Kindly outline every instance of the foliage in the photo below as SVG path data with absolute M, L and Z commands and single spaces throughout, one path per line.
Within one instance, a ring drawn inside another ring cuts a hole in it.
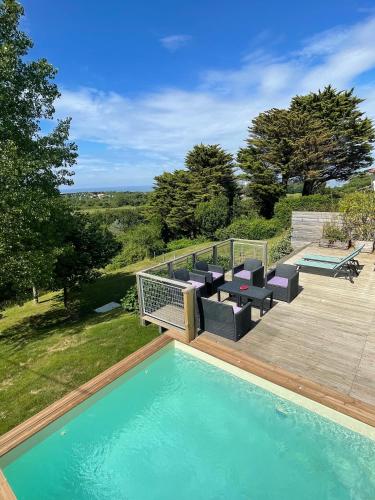
M 138 313 L 139 309 L 138 294 L 136 285 L 132 285 L 127 291 L 125 295 L 121 300 L 121 303 L 123 308 L 126 312 L 133 313 Z
M 198 180 L 202 198 L 202 201 L 207 201 L 222 194 L 227 197 L 229 205 L 231 206 L 238 189 L 233 174 L 234 169 L 233 158 L 231 154 L 226 152 L 218 145 L 208 145 L 200 144 L 195 146 L 187 154 L 185 160 L 185 164 L 189 172 Z
M 113 261 L 109 267 L 111 269 L 117 269 L 140 260 L 153 257 L 162 253 L 165 249 L 165 245 L 161 237 L 161 229 L 159 225 L 154 223 L 152 224 L 140 224 L 132 228 L 121 235 L 122 247 L 121 251 L 113 260 Z
M 366 190 L 364 189 L 372 190 L 372 178 L 370 174 L 365 173 L 361 173 L 350 178 L 348 182 L 339 187 L 335 189 L 342 193 L 346 193 L 355 192 L 358 190 Z
M 60 121 L 49 134 L 41 135 L 40 120 L 53 120 L 55 99 L 60 95 L 53 81 L 57 71 L 44 59 L 33 61 L 29 59 L 28 52 L 33 44 L 29 37 L 18 28 L 23 9 L 16 0 L 4 0 L 0 5 L 0 210 L 1 214 L 0 241 L 0 302 L 12 296 L 21 299 L 30 289 L 32 285 L 43 286 L 51 279 L 54 263 L 62 238 L 59 228 L 61 212 L 65 210 L 58 189 L 60 185 L 72 183 L 70 167 L 76 162 L 76 145 L 69 141 L 69 119 Z
M 204 237 L 211 238 L 214 236 L 216 230 L 224 227 L 228 223 L 229 215 L 229 209 L 227 196 L 220 195 L 208 201 L 199 203 L 195 211 L 195 218 L 197 225 L 199 234 L 203 235 Z
M 64 304 L 67 305 L 69 289 L 90 281 L 97 277 L 97 269 L 105 266 L 121 247 L 108 230 L 101 228 L 83 217 L 75 215 L 70 215 L 64 233 L 64 239 L 63 246 L 56 259 L 53 275 L 53 285 L 56 289 L 63 288 L 64 294 Z
M 373 192 L 365 193 L 356 192 L 345 195 L 339 202 L 339 209 L 343 214 L 344 220 L 344 224 L 352 239 L 367 241 L 375 241 L 375 195 Z
M 236 196 L 233 203 L 232 212 L 233 219 L 242 217 L 253 218 L 259 216 L 258 210 L 255 201 L 251 197 L 245 196 L 239 197 L 241 196 Z
M 237 159 L 240 166 L 247 175 L 250 182 L 249 192 L 259 206 L 261 215 L 268 217 L 272 216 L 274 203 L 286 193 L 290 183 L 303 182 L 302 195 L 309 195 L 316 192 L 330 180 L 345 180 L 358 171 L 372 164 L 371 152 L 375 138 L 375 131 L 370 119 L 365 117 L 358 107 L 362 100 L 353 95 L 353 90 L 340 92 L 328 86 L 323 91 L 293 98 L 288 109 L 272 109 L 259 114 L 252 122 L 247 140 L 247 146 L 239 151 Z
M 338 91 L 331 86 L 327 86 L 321 91 L 303 96 L 296 96 L 291 100 L 290 110 L 299 113 L 308 113 L 313 119 L 322 122 L 322 127 L 330 132 L 331 136 L 335 138 L 335 147 L 322 169 L 316 167 L 312 164 L 307 176 L 303 179 L 305 183 L 303 194 L 311 194 L 315 186 L 332 179 L 345 180 L 355 173 L 370 166 L 373 161 L 371 153 L 375 139 L 375 131 L 372 121 L 366 117 L 359 107 L 363 100 L 354 95 L 354 89 L 342 91 Z
M 225 196 L 230 207 L 237 190 L 233 172 L 233 162 L 232 157 L 217 145 L 205 145 L 201 144 L 194 147 L 186 156 L 186 162 L 187 170 L 176 170 L 172 173 L 166 172 L 159 176 L 155 177 L 155 187 L 150 196 L 150 201 L 147 212 L 150 220 L 156 220 L 163 225 L 163 237 L 166 241 L 171 239 L 185 237 L 194 238 L 200 232 L 196 218 L 196 207 L 201 203 Z
M 278 182 L 278 177 L 277 172 L 263 164 L 255 148 L 249 144 L 247 148 L 240 149 L 237 156 L 237 160 L 240 167 L 248 176 L 250 183 L 246 189 L 246 193 L 253 199 L 257 208 L 261 216 L 269 218 L 272 217 L 275 203 L 285 194 L 285 188 L 282 184 Z
M 274 220 L 268 220 L 260 218 L 251 219 L 242 218 L 234 220 L 227 228 L 219 229 L 216 233 L 216 238 L 222 240 L 232 238 L 236 238 L 258 240 L 268 239 L 276 235 L 280 230 L 280 226 L 278 222 Z
M 293 250 L 291 243 L 291 233 L 289 230 L 278 242 L 272 246 L 271 246 L 269 255 L 270 263 L 274 263 L 279 261 L 284 257 L 290 254 Z
M 289 197 L 281 199 L 275 206 L 275 217 L 279 222 L 282 227 L 287 228 L 291 226 L 291 217 L 292 211 L 334 211 L 337 209 L 338 201 L 338 196 L 333 193 L 329 195 L 313 195 L 302 197 Z
M 336 223 L 325 223 L 323 227 L 323 231 L 322 235 L 325 240 L 326 238 L 329 242 L 333 242 L 337 241 L 344 242 L 349 240 L 348 235 L 344 228 L 343 228 Z
M 124 206 L 124 207 L 93 210 L 85 213 L 87 217 L 98 225 L 103 225 L 109 228 L 112 232 L 117 233 L 123 231 L 140 223 L 144 222 L 144 217 L 140 208 Z

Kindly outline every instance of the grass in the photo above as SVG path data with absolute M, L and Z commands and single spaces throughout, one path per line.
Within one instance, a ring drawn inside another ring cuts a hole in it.
M 69 311 L 64 310 L 61 293 L 53 292 L 41 296 L 39 305 L 30 301 L 20 306 L 14 306 L 5 310 L 0 322 L 0 399 L 2 403 L 0 409 L 0 434 L 2 434 L 85 382 L 156 337 L 158 333 L 155 326 L 142 327 L 137 316 L 125 313 L 119 309 L 99 315 L 92 310 L 110 301 L 119 301 L 131 285 L 135 283 L 135 272 L 153 265 L 210 246 L 209 241 L 174 251 L 154 259 L 148 259 L 111 272 L 107 272 L 93 283 L 86 285 L 71 298 L 75 308 Z M 270 239 L 270 245 L 274 244 L 280 237 Z
M 62 293 L 54 292 L 41 296 L 39 305 L 30 301 L 20 306 L 14 306 L 5 310 L 0 321 L 0 434 L 2 434 L 136 350 L 157 336 L 158 332 L 155 326 L 142 327 L 137 316 L 125 313 L 119 309 L 99 315 L 92 310 L 110 301 L 119 301 L 131 285 L 135 283 L 134 273 L 155 263 L 210 245 L 205 243 L 172 252 L 156 259 L 148 259 L 112 272 L 107 272 L 93 283 L 86 285 L 72 297 L 73 310 L 67 311 L 63 308 Z

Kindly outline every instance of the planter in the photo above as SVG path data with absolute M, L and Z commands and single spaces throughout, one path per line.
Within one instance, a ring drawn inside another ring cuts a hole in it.
M 355 239 L 354 244 L 357 249 L 360 246 L 365 245 L 361 251 L 361 253 L 372 253 L 374 250 L 374 241 L 356 240 Z
M 348 249 L 350 245 L 350 241 L 343 241 L 345 242 L 339 241 L 333 241 L 326 239 L 323 239 L 319 240 L 319 245 L 320 247 L 331 248 L 344 249 Z

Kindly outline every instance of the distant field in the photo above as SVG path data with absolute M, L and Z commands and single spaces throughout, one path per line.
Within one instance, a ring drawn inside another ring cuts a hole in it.
M 119 212 L 129 210 L 136 210 L 134 209 L 140 210 L 145 207 L 144 206 L 144 205 L 135 206 L 127 205 L 126 206 L 116 207 L 106 207 L 90 208 L 78 209 L 79 212 L 84 213 L 92 214 L 97 213 L 102 213 L 106 212 L 108 213 Z

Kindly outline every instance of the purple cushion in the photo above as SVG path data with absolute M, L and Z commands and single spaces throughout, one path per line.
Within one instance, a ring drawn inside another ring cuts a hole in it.
M 246 279 L 250 280 L 252 275 L 251 271 L 245 270 L 243 270 L 235 274 L 234 275 L 234 276 L 239 278 Z
M 213 277 L 214 281 L 215 280 L 222 277 L 223 275 L 222 273 L 211 271 L 211 273 Z
M 199 282 L 192 280 L 187 281 L 195 288 L 200 288 L 204 286 L 204 283 Z
M 242 309 L 242 308 L 235 305 L 231 306 L 233 307 L 233 310 L 234 314 L 235 314 L 241 311 Z
M 289 287 L 288 286 L 288 279 L 284 277 L 276 276 L 274 276 L 270 281 L 269 279 L 268 284 L 277 286 L 285 288 Z

